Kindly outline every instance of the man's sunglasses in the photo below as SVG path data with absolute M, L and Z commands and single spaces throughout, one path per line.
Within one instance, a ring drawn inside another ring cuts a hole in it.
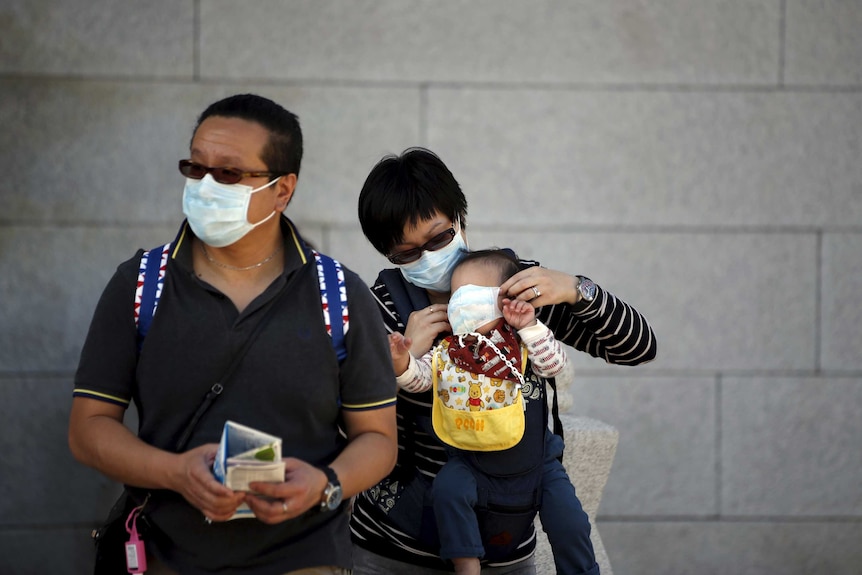
M 236 184 L 246 177 L 269 177 L 279 175 L 271 172 L 260 171 L 250 172 L 243 171 L 236 168 L 226 167 L 210 167 L 187 160 L 180 160 L 178 165 L 180 173 L 185 177 L 198 180 L 202 179 L 209 172 L 215 181 L 224 184 Z
M 425 251 L 436 251 L 450 244 L 456 235 L 454 226 L 436 235 L 420 247 L 410 249 L 386 256 L 389 261 L 396 265 L 405 265 L 419 260 Z

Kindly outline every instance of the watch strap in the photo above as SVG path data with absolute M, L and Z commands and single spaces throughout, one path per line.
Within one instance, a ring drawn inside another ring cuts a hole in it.
M 320 468 L 327 477 L 327 483 L 321 496 L 320 507 L 320 511 L 331 511 L 335 509 L 341 504 L 342 498 L 342 488 L 339 480 L 334 470 L 327 466 L 321 466 Z
M 340 482 L 335 471 L 331 467 L 327 466 L 321 466 L 320 468 L 325 474 L 327 478 L 328 483 L 336 486 L 340 486 Z

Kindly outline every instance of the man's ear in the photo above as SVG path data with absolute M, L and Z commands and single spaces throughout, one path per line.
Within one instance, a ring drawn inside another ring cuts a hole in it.
M 297 182 L 297 176 L 294 172 L 281 177 L 275 185 L 277 193 L 276 196 L 276 211 L 283 212 L 289 203 L 294 193 Z

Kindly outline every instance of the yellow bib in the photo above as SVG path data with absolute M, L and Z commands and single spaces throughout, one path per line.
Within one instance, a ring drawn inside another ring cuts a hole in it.
M 475 374 L 455 366 L 448 356 L 448 342 L 444 340 L 434 351 L 432 361 L 433 394 L 432 413 L 433 429 L 442 442 L 459 449 L 469 451 L 498 451 L 514 447 L 523 437 L 525 427 L 525 407 L 519 383 L 510 380 L 487 377 L 483 374 Z M 522 345 L 521 374 L 526 366 L 527 355 L 526 348 Z

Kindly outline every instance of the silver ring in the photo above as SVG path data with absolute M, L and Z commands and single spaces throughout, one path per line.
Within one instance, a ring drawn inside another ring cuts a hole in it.
M 540 297 L 541 296 L 541 292 L 539 290 L 536 286 L 533 286 L 532 289 L 534 293 L 536 298 Z
M 282 503 L 283 512 L 286 513 L 288 513 L 288 506 L 287 502 L 283 500 Z

